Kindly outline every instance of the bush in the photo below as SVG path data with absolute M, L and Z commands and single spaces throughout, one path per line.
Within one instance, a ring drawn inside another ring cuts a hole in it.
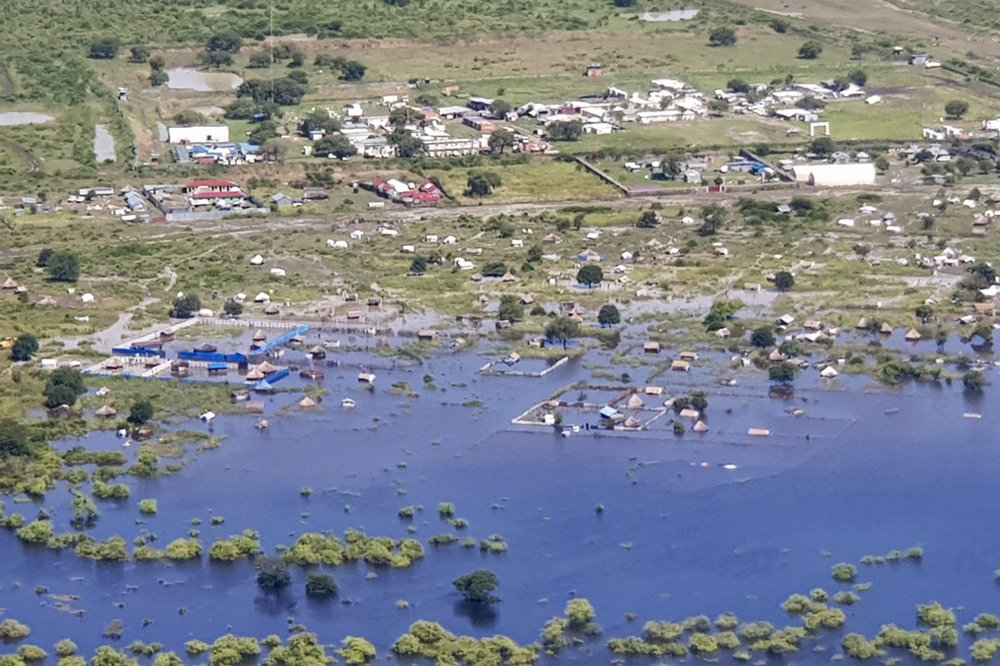
M 952 119 L 959 119 L 966 114 L 969 108 L 969 104 L 965 101 L 956 99 L 957 100 L 951 100 L 945 104 L 945 111 L 948 117 Z
M 120 41 L 114 37 L 103 37 L 91 43 L 89 50 L 89 57 L 93 59 L 114 59 L 117 55 L 120 48 Z
M 155 413 L 152 403 L 148 400 L 144 399 L 133 404 L 130 409 L 130 413 L 128 418 L 128 422 L 137 425 L 141 425 L 151 421 Z
M 45 267 L 52 281 L 61 282 L 75 282 L 79 279 L 80 271 L 80 266 L 78 257 L 74 254 L 66 252 L 56 252 L 49 256 Z
M 16 420 L 8 418 L 0 419 L 0 457 L 15 456 L 21 456 L 28 453 L 28 431 L 25 425 Z
M 323 574 L 309 573 L 306 585 L 306 594 L 311 597 L 329 597 L 338 594 L 338 585 L 334 579 L 329 575 Z
M 718 27 L 711 32 L 709 36 L 709 45 L 714 47 L 725 46 L 733 46 L 737 40 L 737 36 L 735 30 L 730 27 Z
M 21 334 L 15 341 L 11 349 L 10 360 L 17 362 L 30 361 L 32 357 L 39 350 L 39 345 L 35 336 L 28 334 Z
M 822 45 L 818 41 L 810 40 L 801 45 L 798 52 L 798 57 L 802 59 L 816 59 L 822 53 L 823 49 Z
M 290 584 L 291 578 L 287 565 L 284 561 L 274 558 L 259 558 L 256 563 L 257 575 L 257 585 L 267 592 L 282 590 Z
M 832 576 L 835 581 L 845 583 L 851 583 L 855 581 L 857 573 L 857 569 L 854 565 L 846 563 L 839 563 L 832 568 Z
M 478 570 L 469 574 L 459 577 L 453 581 L 454 588 L 462 593 L 467 600 L 478 603 L 492 604 L 501 600 L 491 593 L 499 586 L 499 580 L 494 572 L 487 570 Z

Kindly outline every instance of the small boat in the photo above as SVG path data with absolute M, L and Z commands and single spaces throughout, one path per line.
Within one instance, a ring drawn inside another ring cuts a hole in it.
M 194 352 L 207 353 L 215 353 L 219 350 L 216 346 L 209 343 L 204 343 L 194 348 Z
M 126 439 L 122 444 L 123 449 L 124 448 L 128 448 L 132 446 L 132 442 L 130 439 Z
M 199 417 L 204 423 L 209 423 L 215 419 L 216 415 L 213 411 L 206 411 Z
M 269 424 L 268 420 L 264 419 L 260 419 L 256 424 L 256 428 L 260 430 L 264 430 L 269 428 Z
M 342 407 L 345 409 L 354 409 L 356 406 L 356 401 L 350 398 L 344 398 L 341 402 Z
M 299 371 L 299 377 L 312 380 L 322 380 L 325 376 L 323 372 L 319 370 L 311 368 L 305 368 Z
M 738 469 L 737 465 L 733 464 L 725 464 L 721 467 L 726 470 L 734 470 Z

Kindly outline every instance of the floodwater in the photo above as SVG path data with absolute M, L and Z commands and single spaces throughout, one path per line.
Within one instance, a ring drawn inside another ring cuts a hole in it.
M 699 14 L 700 10 L 696 9 L 686 9 L 682 10 L 674 10 L 663 12 L 645 12 L 641 17 L 643 21 L 652 22 L 676 22 L 692 20 Z
M 186 534 L 198 517 L 203 544 L 254 528 L 268 552 L 308 531 L 364 530 L 368 535 L 420 538 L 428 556 L 408 569 L 375 569 L 358 563 L 328 570 L 340 583 L 339 601 L 317 602 L 304 597 L 304 571 L 295 568 L 292 587 L 278 598 L 261 595 L 250 563 L 92 563 L 63 552 L 24 546 L 8 531 L 0 531 L 0 582 L 6 614 L 32 626 L 31 643 L 46 646 L 69 636 L 86 652 L 107 641 L 99 635 L 114 618 L 125 620 L 124 645 L 139 638 L 181 652 L 186 639 L 212 640 L 221 634 L 284 635 L 291 617 L 331 644 L 350 634 L 368 637 L 383 653 L 417 619 L 438 621 L 455 633 L 480 636 L 502 633 L 528 644 L 574 594 L 593 601 L 605 636 L 561 657 L 583 663 L 609 663 L 603 639 L 638 634 L 644 621 L 734 611 L 743 619 L 799 625 L 778 607 L 790 593 L 844 589 L 829 578 L 832 564 L 921 544 L 927 552 L 923 562 L 859 568 L 859 580 L 875 584 L 848 613 L 846 631 L 874 634 L 884 622 L 913 628 L 916 604 L 935 600 L 958 608 L 960 625 L 981 612 L 1000 611 L 1000 590 L 992 576 L 1000 561 L 1000 506 L 993 500 L 1000 464 L 997 415 L 988 409 L 989 395 L 977 401 L 963 396 L 960 386 L 911 385 L 897 391 L 874 386 L 863 376 L 821 380 L 814 371 L 800 375 L 793 400 L 769 398 L 764 373 L 698 360 L 693 371 L 649 377 L 653 366 L 610 366 L 616 374 L 626 370 L 637 384 L 658 383 L 677 395 L 702 387 L 709 392 L 708 434 L 675 437 L 663 421 L 646 433 L 583 432 L 563 439 L 548 429 L 513 427 L 511 417 L 582 379 L 608 385 L 591 374 L 610 362 L 606 352 L 591 352 L 543 377 L 482 377 L 475 372 L 485 361 L 503 358 L 504 350 L 481 345 L 469 352 L 440 354 L 418 365 L 357 351 L 347 357 L 368 359 L 378 377 L 374 392 L 361 389 L 355 365 L 322 366 L 329 394 L 315 411 L 298 409 L 299 391 L 264 397 L 270 430 L 256 431 L 254 416 L 220 416 L 211 427 L 223 445 L 200 455 L 176 476 L 151 480 L 120 478 L 132 488 L 131 500 L 102 503 L 94 537 L 122 536 L 129 542 L 145 529 L 158 535 L 158 547 Z M 510 550 L 498 556 L 459 546 L 426 546 L 431 535 L 454 531 L 436 515 L 438 502 L 452 502 L 470 525 L 458 537 L 502 535 Z M 455 577 L 482 567 L 495 571 L 501 581 L 495 613 L 470 615 L 449 584 Z M 40 505 L 7 503 L 7 513 L 51 509 L 58 532 L 68 531 L 70 494 L 60 487 Z M 837 652 L 842 632 L 825 632 L 816 643 L 830 649 L 820 655 L 807 640 L 793 663 L 825 663 Z M 59 445 L 136 453 L 107 432 Z M 35 586 L 45 586 L 53 595 L 79 595 L 69 606 L 87 611 L 81 618 L 62 613 Z M 136 508 L 140 498 L 158 498 L 159 514 L 143 519 Z M 416 399 L 392 393 L 393 382 L 407 382 L 420 394 Z M 396 515 L 406 505 L 423 506 L 411 524 Z M 280 363 L 310 364 L 300 352 L 288 351 Z M 748 427 L 770 428 L 769 438 L 747 437 Z M 308 383 L 293 377 L 277 386 L 300 389 Z M 737 373 L 738 385 L 720 387 L 717 380 Z M 339 401 L 350 395 L 358 408 L 343 411 Z M 224 516 L 225 525 L 210 527 L 211 516 Z M 962 418 L 971 411 L 983 413 L 981 421 Z
M 98 163 L 103 163 L 116 160 L 115 141 L 113 136 L 104 124 L 99 124 L 95 126 L 95 133 L 94 144 L 95 156 Z
M 42 124 L 49 123 L 55 120 L 54 116 L 36 112 L 19 112 L 14 111 L 10 112 L 0 112 L 0 127 L 7 126 L 17 126 L 33 124 Z
M 200 71 L 193 68 L 180 67 L 168 70 L 168 80 L 165 86 L 174 90 L 188 90 L 200 92 L 215 92 L 235 90 L 243 82 L 242 78 L 235 74 L 226 72 L 210 72 Z

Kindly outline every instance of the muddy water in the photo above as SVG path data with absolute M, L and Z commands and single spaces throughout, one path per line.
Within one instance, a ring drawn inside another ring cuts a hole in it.
M 116 160 L 115 139 L 106 126 L 100 124 L 95 126 L 94 150 L 96 159 L 98 163 L 103 163 Z
M 53 116 L 41 113 L 33 112 L 0 112 L 0 127 L 7 126 L 17 126 L 33 124 L 42 124 L 49 123 L 55 120 Z
M 205 72 L 190 68 L 173 68 L 168 71 L 167 87 L 174 90 L 188 90 L 200 92 L 219 92 L 235 90 L 242 83 L 243 79 L 235 74 L 224 72 Z

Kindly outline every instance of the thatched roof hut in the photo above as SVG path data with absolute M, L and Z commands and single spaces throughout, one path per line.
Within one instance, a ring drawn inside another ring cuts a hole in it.
M 252 414 L 263 414 L 265 409 L 264 403 L 258 402 L 249 402 L 244 406 L 245 413 Z
M 265 376 L 268 375 L 273 374 L 279 370 L 278 367 L 271 364 L 265 360 L 256 366 L 256 369 L 263 373 Z
M 640 397 L 638 393 L 633 393 L 628 399 L 626 403 L 626 408 L 632 410 L 637 410 L 645 408 L 645 404 L 641 397 Z
M 298 403 L 299 407 L 305 409 L 311 408 L 316 406 L 317 402 L 310 397 L 305 395 Z
M 252 340 L 255 342 L 259 342 L 266 341 L 267 337 L 266 332 L 265 334 L 263 330 L 259 329 L 253 333 Z
M 264 308 L 264 315 L 277 315 L 280 311 L 278 307 L 275 303 L 271 302 Z
M 698 420 L 691 429 L 697 433 L 703 433 L 708 431 L 708 427 L 706 423 L 702 420 Z
M 322 346 L 316 345 L 309 350 L 309 354 L 313 359 L 320 360 L 325 358 L 327 353 L 326 349 Z
M 885 322 L 880 325 L 879 332 L 884 335 L 890 335 L 893 331 L 893 327 L 887 322 Z
M 11 277 L 7 277 L 0 287 L 5 290 L 12 290 L 17 289 L 18 285 L 16 281 L 14 281 Z
M 914 328 L 912 328 L 906 333 L 905 338 L 907 341 L 914 342 L 921 340 L 921 334 Z
M 102 418 L 111 418 L 117 416 L 117 410 L 111 406 L 106 404 L 99 408 L 95 411 L 95 415 Z

